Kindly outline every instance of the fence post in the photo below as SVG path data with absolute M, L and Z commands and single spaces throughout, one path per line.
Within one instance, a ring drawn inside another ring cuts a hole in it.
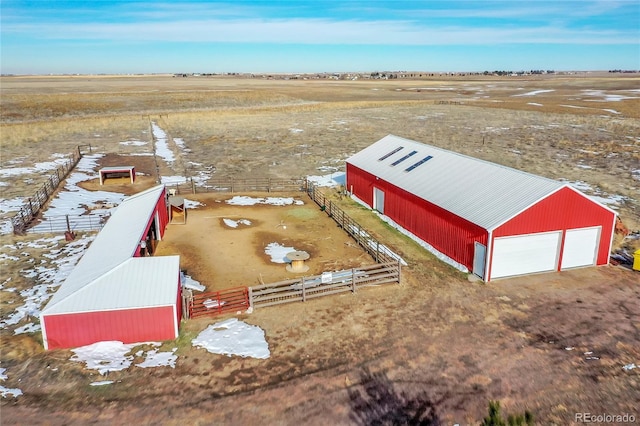
M 248 287 L 248 298 L 249 308 L 250 312 L 253 312 L 253 306 L 254 308 L 253 299 L 253 294 L 252 287 Z
M 304 302 L 306 301 L 306 297 L 305 286 L 304 277 L 301 278 L 302 290 L 302 301 Z
M 356 281 L 355 268 L 352 268 L 352 291 L 355 295 L 356 289 Z
M 379 263 L 379 246 L 380 244 L 378 240 L 376 240 L 376 263 Z

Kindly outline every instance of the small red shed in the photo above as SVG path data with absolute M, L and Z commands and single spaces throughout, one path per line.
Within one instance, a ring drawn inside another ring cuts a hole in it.
M 100 341 L 113 340 L 129 343 L 169 340 L 177 337 L 181 315 L 180 261 L 178 256 L 165 256 L 151 257 L 156 242 L 162 239 L 168 220 L 166 192 L 164 186 L 160 185 L 125 199 L 116 209 L 79 262 L 42 311 L 40 317 L 44 347 L 48 349 L 79 347 Z
M 572 268 L 608 264 L 617 213 L 567 184 L 396 136 L 389 135 L 346 160 L 346 189 L 366 204 L 388 217 L 450 260 L 485 280 L 542 272 L 566 270 Z

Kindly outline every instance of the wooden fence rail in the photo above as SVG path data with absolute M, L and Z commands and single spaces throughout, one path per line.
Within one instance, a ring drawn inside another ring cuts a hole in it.
M 74 216 L 68 215 L 60 215 L 62 216 L 48 217 L 41 222 L 31 226 L 25 231 L 29 233 L 59 233 L 79 231 L 97 231 L 101 229 L 109 218 L 109 215 L 78 215 Z
M 185 319 L 220 315 L 226 313 L 296 302 L 304 302 L 315 298 L 348 292 L 354 293 L 359 289 L 370 286 L 375 286 L 388 283 L 401 283 L 401 264 L 397 261 L 364 266 L 341 271 L 325 272 L 320 275 L 293 279 L 250 287 L 239 287 L 216 292 L 208 292 L 194 295 L 191 290 L 183 290 L 183 302 Z
M 60 184 L 77 164 L 82 157 L 82 146 L 78 146 L 76 151 L 69 155 L 68 160 L 59 166 L 52 175 L 50 175 L 41 188 L 37 190 L 33 196 L 28 198 L 25 204 L 11 220 L 13 228 L 14 234 L 24 234 L 27 228 L 38 215 Z
M 327 199 L 323 193 L 313 184 L 309 184 L 307 188 L 307 192 L 311 199 L 317 204 L 342 228 L 351 236 L 355 239 L 358 244 L 373 257 L 376 262 L 380 263 L 397 262 L 400 257 L 394 253 L 388 247 L 372 236 L 355 221 L 336 205 L 332 201 Z
M 311 299 L 340 293 L 349 292 L 355 293 L 359 288 L 395 282 L 399 284 L 401 277 L 401 266 L 399 262 L 395 261 L 390 263 L 377 264 L 333 272 L 326 272 L 320 275 L 299 278 L 251 287 L 249 292 L 251 305 L 256 308 L 295 302 L 304 302 Z
M 306 179 L 286 179 L 264 178 L 239 179 L 231 178 L 215 178 L 208 181 L 207 184 L 198 184 L 191 178 L 184 182 L 178 183 L 166 184 L 167 190 L 177 194 L 194 194 L 199 193 L 222 192 L 230 193 L 239 192 L 302 192 L 306 190 L 307 184 Z

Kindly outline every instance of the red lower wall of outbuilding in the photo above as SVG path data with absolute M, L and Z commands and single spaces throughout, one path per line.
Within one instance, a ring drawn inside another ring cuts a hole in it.
M 176 317 L 175 312 L 180 310 L 172 306 L 91 312 L 43 316 L 44 337 L 46 337 L 46 349 L 59 349 L 80 347 L 102 341 L 120 341 L 124 343 L 137 343 L 142 342 L 171 340 L 176 338 Z
M 383 180 L 377 179 L 374 175 L 347 163 L 347 189 L 371 207 L 373 203 L 373 187 L 378 188 L 385 192 L 385 201 L 384 214 L 390 218 L 399 225 L 429 244 L 442 253 L 470 269 L 473 269 L 474 245 L 476 241 L 486 246 L 488 233 L 482 228 Z

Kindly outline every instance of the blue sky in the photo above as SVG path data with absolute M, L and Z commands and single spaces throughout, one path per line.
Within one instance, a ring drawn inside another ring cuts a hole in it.
M 405 70 L 410 71 L 473 71 L 549 69 L 558 70 L 583 70 L 640 69 L 640 0 L 476 1 L 321 1 L 144 1 L 2 0 L 0 4 L 0 71 L 5 74 L 229 72 L 324 72 Z

